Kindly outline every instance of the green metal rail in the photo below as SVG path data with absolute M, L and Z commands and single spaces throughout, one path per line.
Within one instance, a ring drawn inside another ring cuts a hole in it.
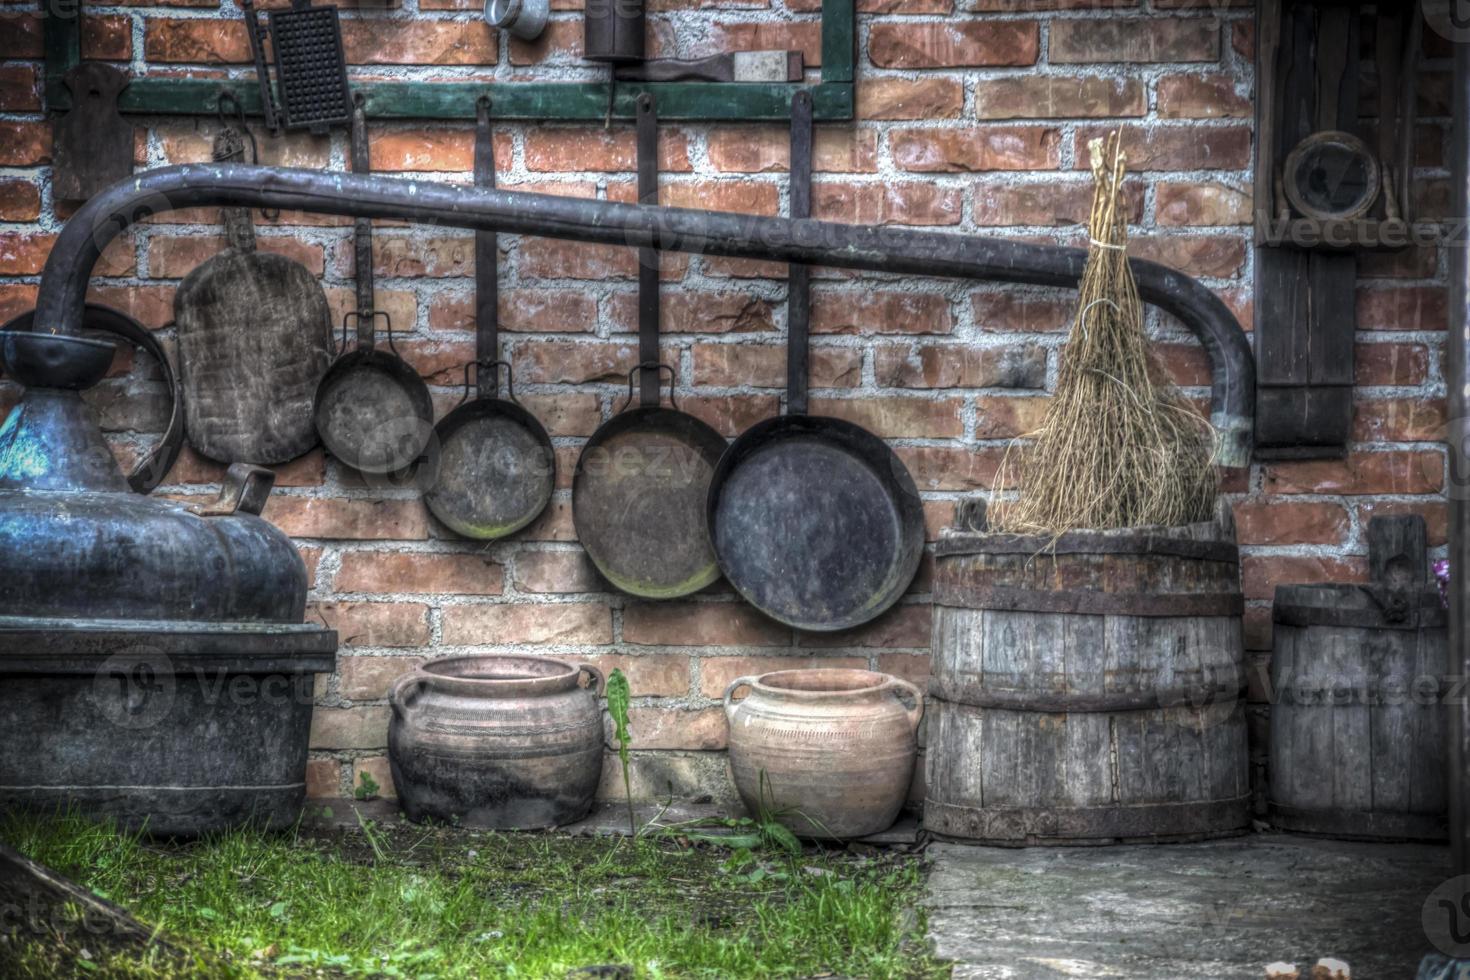
M 637 95 L 646 91 L 656 95 L 660 120 L 789 121 L 791 96 L 805 87 L 812 91 L 814 119 L 847 120 L 854 115 L 855 0 L 822 0 L 822 78 L 819 84 L 671 82 L 663 83 L 617 82 L 613 110 L 614 117 L 633 118 Z M 353 93 L 363 93 L 368 117 L 386 119 L 474 120 L 476 99 L 487 92 L 494 93 L 496 118 L 547 121 L 603 121 L 608 109 L 608 82 L 525 83 L 353 82 Z M 229 90 L 249 114 L 261 115 L 259 89 L 254 79 L 204 79 L 143 77 L 133 79 L 120 95 L 119 106 L 124 113 L 205 115 L 215 113 L 221 91 Z M 81 60 L 78 6 L 48 3 L 44 21 L 46 105 L 52 111 L 70 108 L 71 98 L 62 76 Z

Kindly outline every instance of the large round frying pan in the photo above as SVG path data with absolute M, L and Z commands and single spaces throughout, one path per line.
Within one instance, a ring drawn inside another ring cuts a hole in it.
M 355 225 L 355 269 L 357 288 L 357 310 L 344 318 L 344 335 L 347 319 L 356 318 L 357 348 L 336 358 L 318 384 L 314 400 L 314 418 L 317 431 L 328 451 L 354 470 L 373 475 L 410 473 L 424 452 L 433 433 L 433 407 L 429 389 L 414 369 L 398 356 L 392 341 L 392 325 L 387 313 L 375 309 L 371 221 L 359 218 Z M 367 173 L 370 165 L 365 117 L 360 100 L 353 113 L 351 142 L 353 171 Z M 375 318 L 383 317 L 388 331 L 388 351 L 377 348 L 375 341 Z
M 719 569 L 706 532 L 704 510 L 710 478 L 727 441 L 708 424 L 678 409 L 674 393 L 678 381 L 673 368 L 659 363 L 659 263 L 656 249 L 639 250 L 639 364 L 629 374 L 629 404 L 633 399 L 633 378 L 641 372 L 638 407 L 617 413 L 597 430 L 580 454 L 573 483 L 573 516 L 579 540 L 602 575 L 621 591 L 644 598 L 671 598 L 695 592 L 719 578 Z M 641 203 L 657 203 L 657 121 L 653 97 L 645 92 L 637 100 L 638 191 Z M 670 373 L 669 409 L 660 404 L 661 371 Z
M 925 537 L 923 511 L 915 484 L 904 465 L 884 441 L 849 421 L 806 415 L 809 300 L 809 269 L 794 265 L 789 270 L 787 415 L 751 426 L 725 453 L 713 473 L 707 503 L 709 534 L 723 574 L 746 600 L 770 617 L 791 626 L 809 631 L 834 631 L 857 626 L 875 618 L 901 597 L 919 567 Z M 810 205 L 811 120 L 809 95 L 800 92 L 793 98 L 791 217 L 808 218 Z
M 498 359 L 497 236 L 492 232 L 476 232 L 476 397 L 460 404 L 440 421 L 434 430 L 437 449 L 427 477 L 424 501 L 432 513 L 458 534 L 472 539 L 489 540 L 505 537 L 531 524 L 546 507 L 554 491 L 555 455 L 548 433 L 535 417 L 515 400 L 511 365 Z M 494 187 L 493 150 L 488 97 L 478 101 L 474 167 L 477 186 Z M 505 367 L 509 399 L 498 398 L 499 367 Z M 466 393 L 469 387 L 469 368 L 466 364 Z
M 176 462 L 184 440 L 184 400 L 181 387 L 166 353 L 154 334 L 128 315 L 109 307 L 90 303 L 85 306 L 82 325 L 84 331 L 97 331 L 120 338 L 145 351 L 158 363 L 163 382 L 170 399 L 169 419 L 160 442 L 146 455 L 140 458 L 127 478 L 130 489 L 139 493 L 149 493 L 160 484 Z M 0 331 L 29 331 L 33 327 L 34 309 L 17 315 L 0 327 Z

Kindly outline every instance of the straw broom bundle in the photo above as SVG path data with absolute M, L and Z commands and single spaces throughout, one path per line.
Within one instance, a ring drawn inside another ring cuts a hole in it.
M 1005 486 L 1018 468 L 1022 490 L 1018 500 L 1001 503 L 992 492 L 992 528 L 1001 531 L 1058 535 L 1070 530 L 1183 524 L 1210 519 L 1219 484 L 1212 462 L 1214 431 L 1158 369 L 1144 335 L 1142 306 L 1126 255 L 1125 159 L 1117 132 L 1090 142 L 1095 187 L 1089 226 L 1091 242 L 1080 287 L 1078 312 L 1060 356 L 1058 380 L 1040 429 L 1011 444 L 1003 460 L 996 487 Z

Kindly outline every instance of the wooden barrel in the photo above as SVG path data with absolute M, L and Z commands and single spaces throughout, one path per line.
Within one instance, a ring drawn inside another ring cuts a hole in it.
M 1243 688 L 1242 600 L 1233 524 L 1226 509 L 1219 521 L 1179 527 L 1073 532 L 1058 538 L 947 530 L 936 547 L 931 695 L 927 736 L 924 827 L 940 835 L 1006 845 L 1071 844 L 1198 839 L 1233 834 L 1248 827 L 1250 798 Z
M 1271 824 L 1285 830 L 1352 839 L 1443 840 L 1447 838 L 1446 739 L 1442 691 L 1448 666 L 1446 615 L 1437 591 L 1426 583 L 1422 518 L 1373 518 L 1369 531 L 1371 585 L 1278 586 L 1274 604 L 1268 811 Z

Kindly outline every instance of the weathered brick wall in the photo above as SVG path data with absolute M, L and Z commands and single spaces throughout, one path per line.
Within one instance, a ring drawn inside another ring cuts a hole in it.
M 449 652 L 526 650 L 624 668 L 633 684 L 641 793 L 725 794 L 723 721 L 713 698 L 737 675 L 810 661 L 869 666 L 919 679 L 927 672 L 927 566 L 904 603 L 869 627 L 839 636 L 803 636 L 765 620 L 720 587 L 688 600 L 650 605 L 604 589 L 580 553 L 570 521 L 567 482 L 581 442 L 617 407 L 635 351 L 635 258 L 628 250 L 503 237 L 502 322 L 523 400 L 548 426 L 558 446 L 561 489 L 546 516 L 517 539 L 487 546 L 457 539 L 434 524 L 412 492 L 374 490 L 318 451 L 284 467 L 267 515 L 296 538 L 311 571 L 313 613 L 342 632 L 340 671 L 319 689 L 311 771 L 313 794 L 337 795 L 359 768 L 385 782 L 386 685 L 423 658 Z M 1062 0 L 862 0 L 856 123 L 819 127 L 814 213 L 835 220 L 988 232 L 1026 240 L 1076 242 L 1087 205 L 1086 140 L 1125 125 L 1135 189 L 1133 251 L 1202 277 L 1250 326 L 1250 190 L 1253 27 L 1249 4 Z M 958 496 L 989 487 L 1006 441 L 1037 421 L 1072 307 L 1066 291 L 818 272 L 814 302 L 813 409 L 858 421 L 893 441 L 925 493 L 930 534 L 948 522 Z M 1427 515 L 1436 547 L 1445 537 L 1441 457 L 1444 255 L 1430 249 L 1364 260 L 1359 309 L 1357 440 L 1345 461 L 1260 465 L 1229 476 L 1244 546 L 1251 649 L 1269 648 L 1269 599 L 1274 583 L 1361 579 L 1369 514 L 1409 509 Z M 671 255 L 665 262 L 664 351 L 679 367 L 681 404 L 730 436 L 778 410 L 783 373 L 783 266 Z M 602 76 L 576 59 L 581 31 L 574 0 L 564 0 L 540 43 L 498 42 L 471 0 L 410 0 L 396 9 L 347 4 L 343 30 L 354 77 L 515 81 Z M 31 306 L 41 263 L 68 208 L 53 200 L 37 85 L 41 39 L 33 4 L 0 12 L 0 309 L 6 315 Z M 471 350 L 471 238 L 445 229 L 380 225 L 376 239 L 379 306 L 390 311 L 403 349 L 448 408 Z M 232 0 L 135 0 L 85 17 L 84 54 L 161 72 L 242 73 L 249 53 Z M 774 214 L 784 206 L 787 137 L 782 127 L 668 124 L 663 132 L 664 203 Z M 500 125 L 496 147 L 502 186 L 630 201 L 634 197 L 632 127 Z M 116 244 L 105 256 L 93 294 L 168 334 L 172 294 L 182 276 L 221 245 L 211 211 L 168 213 Z M 814 66 L 820 57 L 816 0 L 715 0 L 709 3 L 656 2 L 651 31 L 660 54 L 797 46 Z M 467 125 L 377 124 L 372 161 L 377 170 L 467 182 L 472 138 Z M 291 254 L 322 275 L 338 316 L 351 302 L 351 248 L 344 221 L 289 213 L 258 223 L 261 247 Z M 123 450 L 133 451 L 160 419 L 149 369 L 126 364 L 96 397 Z M 1445 63 L 1426 74 L 1417 139 L 1421 209 L 1445 204 Z M 208 159 L 214 119 L 137 118 L 140 166 Z M 342 169 L 347 150 L 342 135 L 260 140 L 264 162 Z M 1175 322 L 1151 320 L 1171 373 L 1202 398 L 1208 373 L 1200 348 Z M 186 452 L 165 492 L 204 495 L 220 468 Z

